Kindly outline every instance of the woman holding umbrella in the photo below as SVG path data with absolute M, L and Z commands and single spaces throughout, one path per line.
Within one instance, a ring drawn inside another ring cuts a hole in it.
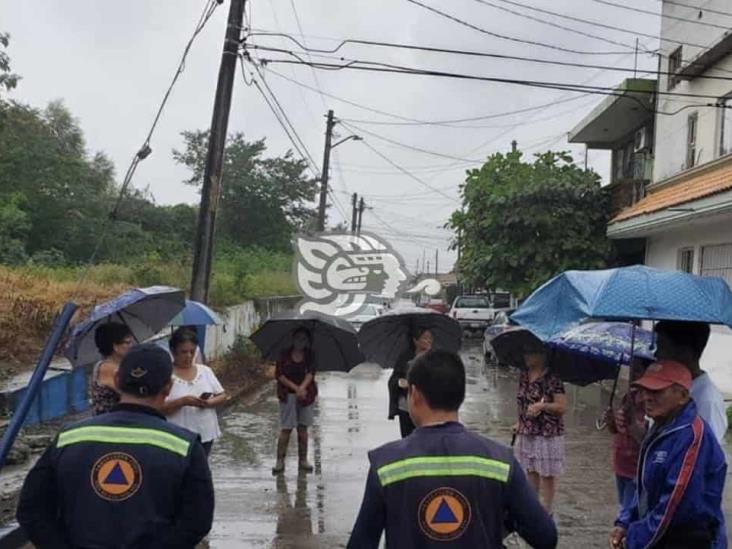
M 292 430 L 297 427 L 299 470 L 312 473 L 313 467 L 307 460 L 308 438 L 308 428 L 313 422 L 313 405 L 317 396 L 317 386 L 315 380 L 315 370 L 312 349 L 312 335 L 306 328 L 300 327 L 293 332 L 291 346 L 276 362 L 275 375 L 280 414 L 280 431 L 277 443 L 277 452 L 276 463 L 272 470 L 274 475 L 284 472 L 286 454 Z
M 547 351 L 541 340 L 528 342 L 523 352 L 526 369 L 521 372 L 517 397 L 519 419 L 514 429 L 517 436 L 514 452 L 518 461 L 526 471 L 530 482 L 540 495 L 546 510 L 551 514 L 556 488 L 556 478 L 563 473 L 565 452 L 563 415 L 567 404 L 565 392 L 561 379 L 551 372 L 547 366 Z
M 94 340 L 100 355 L 104 358 L 97 362 L 92 371 L 92 379 L 90 388 L 92 404 L 94 415 L 98 415 L 109 412 L 119 402 L 120 396 L 115 387 L 115 374 L 122 359 L 135 341 L 131 330 L 124 324 L 116 322 L 108 322 L 97 327 L 94 333 Z
M 408 370 L 415 358 L 432 349 L 433 343 L 433 335 L 429 329 L 422 327 L 416 327 L 411 329 L 410 340 L 410 349 L 401 355 L 395 364 L 393 372 L 388 381 L 389 399 L 389 420 L 398 417 L 402 439 L 411 434 L 415 427 L 409 414 L 407 403 L 407 390 L 408 386 L 406 378 Z

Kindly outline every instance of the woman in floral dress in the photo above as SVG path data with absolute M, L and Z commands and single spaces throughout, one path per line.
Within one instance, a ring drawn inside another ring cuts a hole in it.
M 548 369 L 546 349 L 539 341 L 524 350 L 525 369 L 521 373 L 517 397 L 518 411 L 518 421 L 514 428 L 517 436 L 514 451 L 517 459 L 527 473 L 531 485 L 535 488 L 548 512 L 552 513 L 557 477 L 563 473 L 565 452 L 563 415 L 566 409 L 566 397 L 562 381 Z

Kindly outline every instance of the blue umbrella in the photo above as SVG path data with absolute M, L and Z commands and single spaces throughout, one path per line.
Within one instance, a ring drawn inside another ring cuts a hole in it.
M 596 381 L 607 379 L 616 379 L 620 365 L 629 365 L 633 358 L 640 358 L 650 361 L 654 360 L 654 337 L 651 331 L 633 327 L 631 323 L 613 322 L 591 322 L 573 328 L 547 342 L 551 351 L 551 367 L 564 381 L 583 386 Z
M 642 266 L 635 266 L 607 270 L 591 271 L 568 271 L 550 280 L 534 292 L 510 318 L 527 328 L 543 340 L 549 340 L 589 318 L 608 320 L 675 320 L 722 324 L 732 327 L 732 293 L 725 280 L 715 277 L 702 277 L 680 272 L 664 271 Z
M 185 299 L 185 308 L 170 321 L 169 325 L 174 326 L 200 326 L 221 324 L 221 320 L 216 313 L 204 304 L 196 301 Z
M 65 352 L 68 359 L 76 366 L 82 366 L 93 363 L 101 358 L 94 342 L 94 336 L 97 326 L 107 322 L 119 322 L 125 324 L 139 343 L 160 332 L 185 306 L 184 292 L 180 289 L 163 286 L 152 286 L 154 287 L 132 289 L 109 301 L 95 307 L 85 321 L 75 326 Z

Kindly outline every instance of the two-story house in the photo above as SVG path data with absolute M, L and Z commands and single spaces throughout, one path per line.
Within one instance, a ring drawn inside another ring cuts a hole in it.
M 692 1 L 701 7 L 693 9 L 677 3 L 663 2 L 658 83 L 655 105 L 652 177 L 641 193 L 642 197 L 615 213 L 608 227 L 608 235 L 619 243 L 644 241 L 644 264 L 663 269 L 676 269 L 696 274 L 722 277 L 732 284 L 732 33 L 726 32 L 718 17 L 707 10 L 732 11 L 724 0 Z M 701 363 L 724 392 L 732 392 L 732 330 L 715 326 Z

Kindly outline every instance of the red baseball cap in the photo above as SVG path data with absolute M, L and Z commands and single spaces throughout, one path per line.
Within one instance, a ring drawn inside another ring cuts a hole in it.
M 692 379 L 691 374 L 688 368 L 679 362 L 668 360 L 662 360 L 649 365 L 642 377 L 635 381 L 632 385 L 640 387 L 652 391 L 660 391 L 674 384 L 680 385 L 690 391 L 692 384 Z

